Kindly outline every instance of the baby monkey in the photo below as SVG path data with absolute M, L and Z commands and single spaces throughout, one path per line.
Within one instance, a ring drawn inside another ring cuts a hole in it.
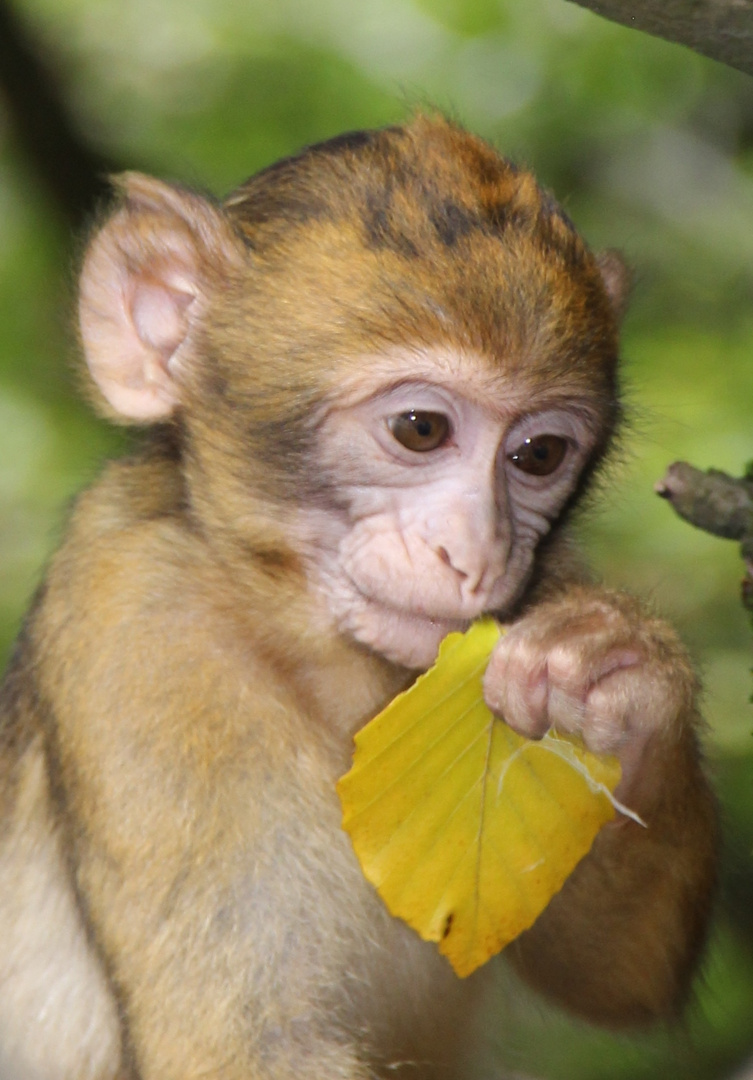
M 575 1014 L 614 1028 L 673 1016 L 681 1006 L 703 941 L 715 875 L 716 822 L 697 742 L 696 679 L 675 633 L 632 598 L 592 584 L 567 545 L 566 522 L 609 445 L 619 419 L 618 328 L 627 278 L 615 255 L 593 255 L 553 199 L 487 144 L 441 118 L 421 116 L 404 126 L 340 136 L 263 170 L 221 203 L 135 173 L 117 179 L 118 205 L 91 238 L 80 277 L 80 334 L 93 394 L 109 417 L 148 428 L 137 451 L 111 464 L 80 498 L 18 641 L 0 696 L 0 1068 L 4 1080 L 364 1080 L 373 1076 L 462 1077 L 477 1034 L 471 1020 L 495 963 L 460 981 L 437 951 L 389 914 L 362 874 L 343 830 L 334 784 L 350 765 L 353 734 L 435 659 L 441 638 L 489 612 L 511 626 L 490 660 L 483 687 L 488 705 L 521 733 L 576 732 L 594 752 L 618 754 L 624 771 L 617 794 L 647 825 L 618 816 L 539 918 L 504 954 L 531 985 Z

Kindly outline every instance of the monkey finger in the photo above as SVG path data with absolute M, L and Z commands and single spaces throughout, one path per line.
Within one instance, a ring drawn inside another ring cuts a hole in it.
M 644 692 L 645 684 L 651 682 L 650 673 L 646 669 L 646 665 L 637 664 L 629 667 L 616 667 L 590 689 L 586 702 L 586 713 L 583 732 L 586 743 L 593 752 L 601 754 L 614 754 L 619 757 L 623 766 L 623 776 L 637 768 L 649 736 L 655 725 L 652 719 L 652 697 Z
M 483 684 L 484 698 L 489 708 L 520 734 L 535 739 L 542 738 L 550 726 L 547 715 L 548 688 L 545 657 L 539 654 L 533 654 L 525 648 L 525 642 L 519 642 L 521 647 L 497 648 L 493 654 L 484 676 Z
M 547 719 L 550 727 L 561 733 L 583 735 L 586 719 L 586 709 L 583 697 L 571 694 L 557 685 L 550 682 L 549 687 Z
M 543 665 L 537 665 L 538 677 L 534 695 L 529 693 L 529 700 L 535 700 L 538 707 L 539 731 L 553 727 L 562 732 L 581 735 L 590 749 L 597 753 L 617 752 L 622 740 L 630 705 L 629 688 L 635 680 L 611 678 L 639 664 L 639 656 L 634 650 L 620 649 L 603 654 L 589 656 L 588 642 L 577 641 L 560 644 L 551 649 Z M 545 696 L 545 705 L 540 703 Z

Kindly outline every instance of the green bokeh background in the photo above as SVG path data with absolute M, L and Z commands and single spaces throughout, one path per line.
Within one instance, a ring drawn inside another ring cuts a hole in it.
M 683 1027 L 630 1039 L 591 1032 L 518 993 L 496 1020 L 501 1058 L 520 1070 L 558 1079 L 729 1077 L 753 1044 L 753 731 L 750 630 L 738 600 L 741 566 L 736 546 L 701 534 L 680 522 L 651 489 L 668 464 L 678 458 L 739 473 L 753 453 L 751 418 L 753 327 L 753 81 L 689 52 L 606 22 L 560 0 L 104 0 L 19 0 L 19 9 L 41 41 L 82 127 L 95 146 L 122 163 L 225 193 L 252 172 L 303 145 L 348 129 L 394 122 L 418 105 L 436 104 L 492 140 L 508 155 L 533 167 L 595 247 L 619 247 L 636 270 L 635 296 L 623 337 L 629 425 L 618 457 L 602 482 L 601 497 L 582 523 L 582 538 L 607 582 L 646 593 L 677 623 L 704 673 L 710 756 L 721 796 L 727 842 L 724 882 L 705 974 Z M 69 330 L 76 250 L 35 174 L 19 155 L 0 106 L 0 654 L 6 656 L 44 562 L 61 531 L 66 501 L 122 443 L 122 436 L 96 421 L 75 395 L 75 335 Z

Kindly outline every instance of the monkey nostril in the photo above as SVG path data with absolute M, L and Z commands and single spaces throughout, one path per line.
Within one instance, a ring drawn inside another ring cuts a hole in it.
M 455 563 L 446 548 L 442 546 L 437 548 L 436 553 L 439 559 L 452 570 L 464 583 L 469 576 L 467 572 L 459 568 Z
M 449 554 L 447 550 L 443 546 L 437 547 L 436 553 L 440 560 L 448 566 L 452 566 L 452 562 Z
M 479 570 L 475 573 L 462 569 L 456 565 L 448 551 L 443 545 L 436 548 L 437 558 L 452 570 L 459 581 L 459 586 L 463 595 L 470 597 L 474 597 L 484 589 L 486 578 L 484 570 Z

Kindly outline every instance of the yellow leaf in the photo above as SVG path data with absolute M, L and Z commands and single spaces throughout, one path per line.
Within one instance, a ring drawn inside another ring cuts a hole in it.
M 425 939 L 437 942 L 459 976 L 467 976 L 531 925 L 589 849 L 600 827 L 614 816 L 616 803 L 611 795 L 620 779 L 620 766 L 616 758 L 599 758 L 586 750 L 580 740 L 550 732 L 538 742 L 523 738 L 490 712 L 483 701 L 482 678 L 491 652 L 503 631 L 493 619 L 483 619 L 464 634 L 451 634 L 442 642 L 437 663 L 357 734 L 353 766 L 337 785 L 344 812 L 343 821 L 366 878 L 375 886 L 391 913 L 403 919 Z

